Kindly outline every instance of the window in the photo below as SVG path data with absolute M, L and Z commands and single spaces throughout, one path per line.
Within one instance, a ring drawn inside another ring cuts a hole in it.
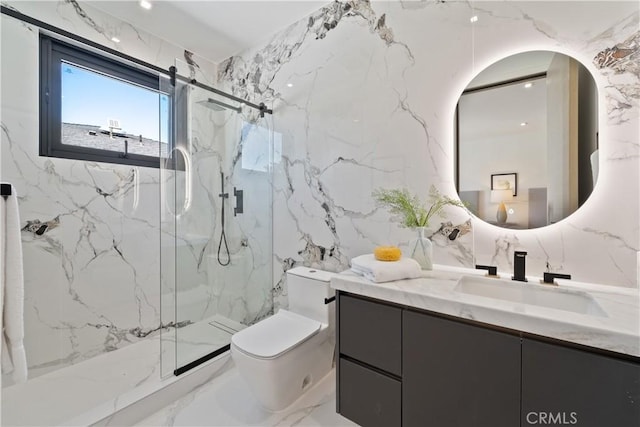
M 40 155 L 44 156 L 154 167 L 160 167 L 159 158 L 167 157 L 169 151 L 169 124 L 170 96 L 159 90 L 159 76 L 46 36 L 40 36 Z

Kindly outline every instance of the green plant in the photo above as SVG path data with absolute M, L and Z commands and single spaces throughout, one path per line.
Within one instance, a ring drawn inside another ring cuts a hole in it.
M 406 188 L 402 189 L 377 189 L 373 191 L 372 195 L 379 204 L 388 208 L 391 213 L 400 217 L 402 225 L 409 228 L 424 227 L 428 227 L 430 221 L 434 215 L 443 216 L 443 208 L 448 205 L 464 208 L 466 208 L 462 202 L 443 195 L 432 185 L 429 191 L 429 199 L 432 203 L 428 209 L 422 204 L 417 196 L 410 194 Z

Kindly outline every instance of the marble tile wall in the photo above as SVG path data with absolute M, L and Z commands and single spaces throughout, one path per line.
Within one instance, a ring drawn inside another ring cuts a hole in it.
M 446 232 L 434 235 L 436 263 L 471 267 L 475 262 L 496 265 L 503 271 L 510 271 L 514 250 L 528 250 L 528 274 L 540 276 L 545 269 L 571 273 L 576 280 L 637 288 L 637 253 L 639 245 L 639 139 L 638 6 L 637 2 L 433 1 L 397 2 L 334 1 L 274 36 L 269 42 L 220 63 L 217 78 L 238 95 L 267 101 L 273 106 L 275 131 L 282 134 L 282 160 L 274 165 L 274 296 L 276 306 L 286 305 L 285 270 L 301 264 L 332 270 L 347 269 L 349 259 L 382 244 L 404 244 L 412 238 L 411 231 L 397 227 L 386 211 L 375 206 L 370 193 L 377 187 L 406 187 L 424 199 L 431 184 L 449 196 L 455 196 L 453 169 L 453 116 L 457 99 L 469 81 L 489 64 L 517 52 L 539 49 L 560 51 L 581 61 L 595 77 L 599 89 L 601 165 L 599 182 L 591 197 L 579 211 L 563 221 L 542 229 L 517 231 L 498 228 L 471 218 L 473 231 L 452 241 L 446 238 Z M 469 220 L 466 214 L 452 209 L 445 220 L 457 226 Z
M 158 210 L 161 180 L 158 169 L 38 157 L 38 28 L 3 15 L 1 19 L 2 43 L 2 111 L 1 179 L 12 183 L 17 189 L 21 211 L 25 275 L 25 341 L 30 378 L 127 345 L 157 331 L 160 325 L 160 214 Z M 2 1 L 2 5 L 163 68 L 173 65 L 176 57 L 191 62 L 185 72 L 208 84 L 215 73 L 215 65 L 107 15 L 84 3 L 68 0 L 57 2 Z M 186 267 L 196 263 L 200 242 L 195 239 L 183 246 L 182 261 Z M 207 285 L 207 276 L 194 267 L 185 281 Z M 207 240 L 210 234 L 200 222 L 193 228 L 201 228 Z M 116 34 L 122 42 L 116 44 L 109 39 Z M 44 233 L 35 233 L 43 224 L 47 226 Z M 203 145 L 210 143 L 210 138 L 202 136 Z M 172 240 L 174 236 L 163 236 L 163 240 Z M 189 238 L 197 233 L 188 229 Z M 215 217 L 205 219 L 212 224 Z

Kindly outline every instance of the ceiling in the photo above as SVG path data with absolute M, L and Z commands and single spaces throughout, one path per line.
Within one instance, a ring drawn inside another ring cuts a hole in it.
M 321 1 L 313 0 L 280 1 L 258 0 L 211 1 L 149 0 L 153 7 L 149 10 L 142 9 L 137 0 L 111 1 L 86 1 L 92 6 L 131 24 L 136 27 L 186 49 L 212 61 L 218 63 L 250 47 L 258 46 L 263 42 L 268 41 L 269 37 L 327 4 L 330 0 Z

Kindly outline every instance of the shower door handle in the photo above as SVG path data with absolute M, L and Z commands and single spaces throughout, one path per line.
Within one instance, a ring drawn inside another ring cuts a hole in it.
M 177 218 L 187 212 L 190 208 L 192 200 L 192 192 L 191 159 L 188 152 L 184 148 L 176 146 L 170 151 L 168 156 L 164 162 L 164 169 L 170 171 L 176 172 L 179 170 L 177 166 L 177 158 L 176 154 L 180 154 L 183 158 L 184 162 L 184 199 L 181 211 L 179 212 L 173 212 L 169 204 L 164 203 L 169 212 Z M 169 162 L 172 160 L 174 168 L 173 169 L 169 167 Z M 177 180 L 177 173 L 173 178 Z

